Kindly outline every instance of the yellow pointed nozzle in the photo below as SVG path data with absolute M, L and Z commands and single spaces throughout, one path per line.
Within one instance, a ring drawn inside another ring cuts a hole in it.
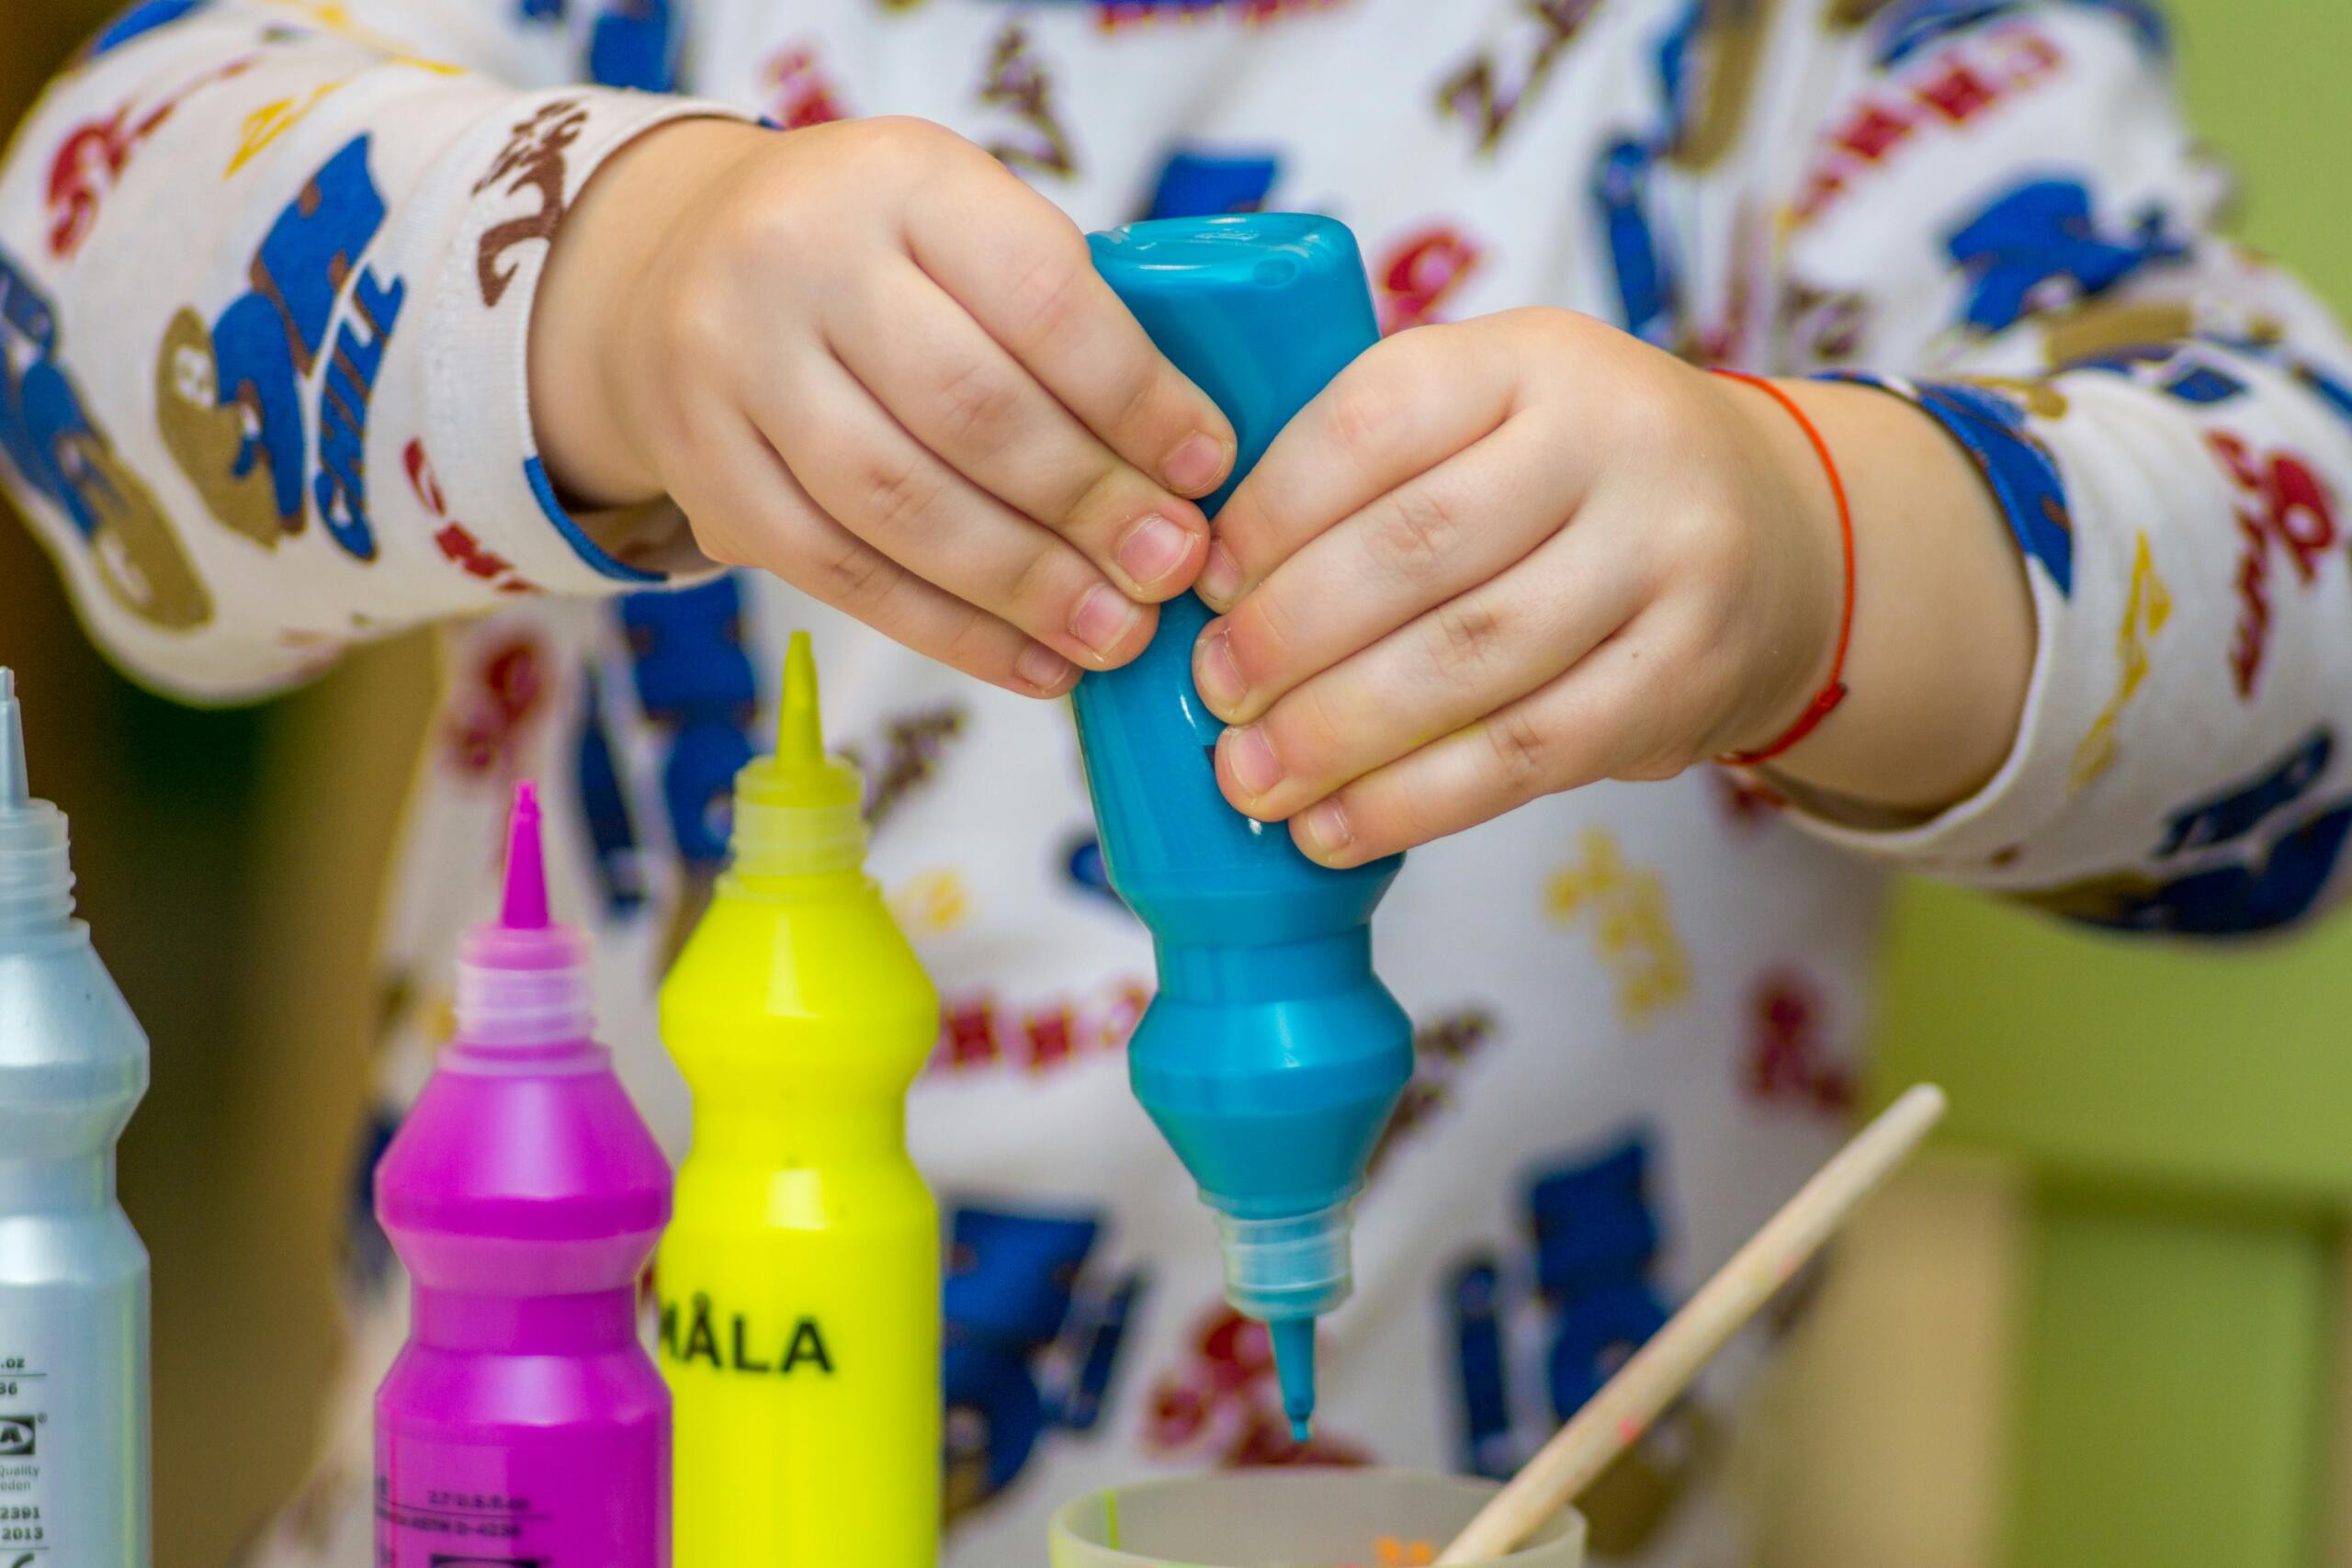
M 804 631 L 792 634 L 784 670 L 776 757 L 782 765 L 805 766 L 823 761 L 821 707 L 811 637 Z
M 810 636 L 803 630 L 791 637 L 783 675 L 776 752 L 745 765 L 737 778 L 734 831 L 734 869 L 738 874 L 767 875 L 811 874 L 854 869 L 862 864 L 865 842 L 862 808 L 865 784 L 855 766 L 825 751 L 818 677 Z

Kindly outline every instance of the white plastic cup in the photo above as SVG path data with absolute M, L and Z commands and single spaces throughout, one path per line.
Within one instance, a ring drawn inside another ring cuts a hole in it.
M 1242 1471 L 1150 1483 L 1080 1498 L 1055 1515 L 1049 1533 L 1051 1568 L 1384 1568 L 1378 1546 L 1383 1540 L 1443 1548 L 1500 1488 L 1493 1482 L 1400 1471 L 1309 1468 Z M 1498 1562 L 1515 1568 L 1582 1568 L 1587 1525 L 1570 1509 L 1552 1520 L 1532 1541 Z

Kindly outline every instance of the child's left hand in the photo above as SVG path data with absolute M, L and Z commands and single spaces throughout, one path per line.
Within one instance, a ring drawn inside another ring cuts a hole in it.
M 1223 510 L 1198 592 L 1220 614 L 1195 645 L 1194 676 L 1205 702 L 1229 726 L 1216 751 L 1220 784 L 1235 807 L 1262 820 L 1288 819 L 1300 848 L 1325 864 L 1351 865 L 1475 825 L 1540 795 L 1606 778 L 1662 779 L 1713 755 L 1766 745 L 1794 721 L 1826 677 L 1841 615 L 1842 547 L 1829 485 L 1797 424 L 1761 391 L 1696 369 L 1597 321 L 1557 309 L 1531 309 L 1402 333 L 1364 354 L 1293 422 Z

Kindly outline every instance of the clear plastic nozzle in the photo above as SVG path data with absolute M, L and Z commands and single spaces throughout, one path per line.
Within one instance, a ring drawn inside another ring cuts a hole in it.
M 52 804 L 30 797 L 27 755 L 13 672 L 0 666 L 0 937 L 30 934 L 61 927 L 71 918 L 73 908 L 69 829 L 65 817 Z
M 1238 1310 L 1268 1325 L 1285 1409 L 1295 1439 L 1305 1442 L 1316 1403 L 1315 1327 L 1320 1315 L 1341 1305 L 1351 1292 L 1352 1202 L 1346 1200 L 1320 1211 L 1276 1218 L 1249 1218 L 1216 1210 L 1228 1302 Z

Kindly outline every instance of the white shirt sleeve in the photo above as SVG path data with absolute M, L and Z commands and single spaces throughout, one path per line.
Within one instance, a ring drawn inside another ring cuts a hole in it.
M 1849 374 L 1911 400 L 1941 423 L 1984 473 L 2027 563 L 2040 637 L 2022 729 L 2004 767 L 1978 795 L 1923 824 L 1870 832 L 1800 808 L 1800 821 L 1856 850 L 2119 929 L 2211 935 L 2263 930 L 2298 920 L 2335 886 L 2352 810 L 2352 765 L 2340 742 L 2352 720 L 2352 581 L 2343 507 L 2352 490 L 2352 352 L 2330 313 L 2300 286 L 2214 234 L 2226 184 L 2199 153 L 2177 106 L 2161 25 L 2133 0 L 2070 1 L 1987 7 L 1891 7 L 1839 39 L 1828 108 L 1785 180 L 1776 370 Z
M 526 335 L 541 265 L 568 206 L 604 159 L 651 125 L 736 110 L 673 96 L 561 85 L 593 44 L 523 5 L 423 0 L 331 6 L 302 0 L 149 0 L 100 34 L 52 85 L 0 171 L 0 472 L 55 556 L 95 636 L 141 679 L 179 694 L 217 700 L 255 694 L 300 680 L 354 640 L 539 593 L 606 594 L 705 568 L 673 508 L 589 519 L 566 513 L 537 459 L 527 393 Z

